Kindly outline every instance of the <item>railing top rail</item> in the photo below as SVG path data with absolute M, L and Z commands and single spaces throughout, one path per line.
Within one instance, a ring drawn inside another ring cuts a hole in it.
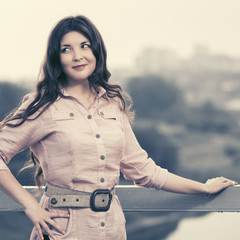
M 157 191 L 153 189 L 148 189 L 139 187 L 132 185 L 118 185 L 116 188 L 116 192 L 119 198 L 122 205 L 124 211 L 139 211 L 143 212 L 158 211 L 174 211 L 181 212 L 190 211 L 213 212 L 240 212 L 240 185 L 230 187 L 218 194 L 208 197 L 201 195 L 190 195 L 173 193 L 162 191 Z M 0 192 L 0 211 L 23 211 L 22 207 L 7 196 L 2 192 Z M 34 196 L 37 188 L 32 186 L 27 186 L 24 188 Z M 38 201 L 41 197 L 37 197 Z

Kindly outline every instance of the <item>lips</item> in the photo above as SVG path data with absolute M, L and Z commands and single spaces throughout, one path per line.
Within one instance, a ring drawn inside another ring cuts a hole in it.
M 87 66 L 87 64 L 80 64 L 82 65 L 77 65 L 72 67 L 73 69 L 78 70 L 82 70 L 86 67 L 84 66 Z

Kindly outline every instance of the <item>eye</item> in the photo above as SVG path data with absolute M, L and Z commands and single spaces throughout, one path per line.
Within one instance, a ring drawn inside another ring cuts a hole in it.
M 66 53 L 72 50 L 70 49 L 72 48 L 66 47 L 61 49 L 61 53 Z
M 81 45 L 81 48 L 90 48 L 92 46 L 89 44 L 85 43 Z

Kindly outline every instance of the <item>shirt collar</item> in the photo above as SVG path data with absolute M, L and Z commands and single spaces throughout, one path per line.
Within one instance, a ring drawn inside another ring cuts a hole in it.
M 107 94 L 105 89 L 101 86 L 100 85 L 97 89 L 97 95 L 98 93 L 97 98 L 100 98 L 104 96 L 104 94 L 106 98 L 107 96 Z M 60 87 L 60 92 L 65 96 L 70 96 L 66 89 L 62 87 L 61 89 Z
M 99 86 L 97 90 L 98 92 L 98 94 L 97 98 L 99 98 L 103 97 L 103 95 L 107 96 L 106 91 L 103 87 Z

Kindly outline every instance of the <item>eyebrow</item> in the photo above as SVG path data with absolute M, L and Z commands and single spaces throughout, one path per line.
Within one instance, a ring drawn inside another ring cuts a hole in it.
M 69 44 L 62 44 L 61 47 L 68 47 L 72 45 Z M 80 44 L 82 45 L 86 43 L 90 43 L 90 41 L 85 41 Z

